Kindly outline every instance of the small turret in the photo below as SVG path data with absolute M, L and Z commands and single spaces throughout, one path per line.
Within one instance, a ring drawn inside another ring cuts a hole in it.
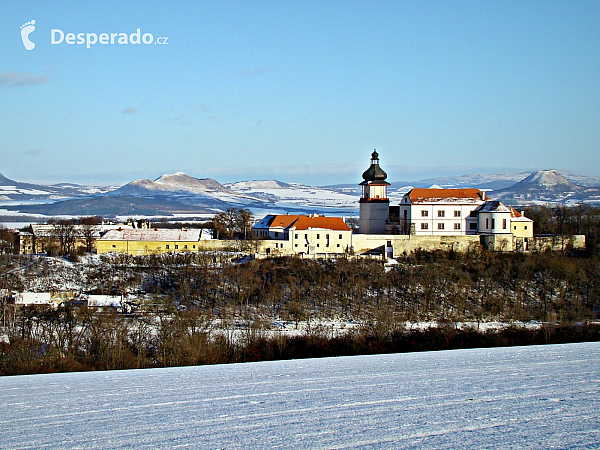
M 387 195 L 387 186 L 391 185 L 386 180 L 388 174 L 379 167 L 379 155 L 375 149 L 371 155 L 371 165 L 362 175 L 363 181 L 359 184 L 363 186 L 363 194 L 359 201 L 360 205 L 359 227 L 360 233 L 371 234 L 382 234 L 386 232 L 386 223 L 389 216 L 389 199 Z

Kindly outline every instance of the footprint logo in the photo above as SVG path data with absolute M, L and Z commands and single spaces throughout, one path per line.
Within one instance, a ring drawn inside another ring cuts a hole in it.
M 31 50 L 35 48 L 35 43 L 31 42 L 29 39 L 29 34 L 35 30 L 35 20 L 31 20 L 31 21 L 24 24 L 20 27 L 21 29 L 21 35 L 23 43 L 26 49 L 27 50 Z

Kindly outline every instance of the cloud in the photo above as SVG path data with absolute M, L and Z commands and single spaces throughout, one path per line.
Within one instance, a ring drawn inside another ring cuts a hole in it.
M 135 107 L 130 107 L 125 109 L 121 112 L 124 114 L 137 114 L 137 111 Z
M 179 124 L 180 125 L 189 125 L 190 123 L 189 121 L 185 120 L 184 115 L 183 113 L 173 119 L 175 123 Z
M 4 84 L 10 87 L 18 87 L 37 86 L 47 84 L 49 81 L 49 77 L 46 75 L 37 75 L 24 72 L 20 73 L 12 72 L 4 72 L 0 74 L 0 85 Z
M 35 156 L 39 155 L 43 153 L 43 150 L 39 149 L 40 148 L 37 148 L 29 150 L 24 153 L 26 155 L 31 155 Z
M 236 74 L 237 77 L 242 79 L 259 75 L 264 73 L 269 69 L 265 68 L 258 68 L 254 70 L 239 70 Z

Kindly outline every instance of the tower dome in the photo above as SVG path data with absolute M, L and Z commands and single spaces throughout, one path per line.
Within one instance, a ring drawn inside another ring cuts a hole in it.
M 362 175 L 364 182 L 378 182 L 385 181 L 387 177 L 386 172 L 381 169 L 379 165 L 379 156 L 376 150 L 374 150 L 371 156 L 371 164 L 369 168 Z

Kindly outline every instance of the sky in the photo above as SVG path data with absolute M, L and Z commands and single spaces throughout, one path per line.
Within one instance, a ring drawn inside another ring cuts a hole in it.
M 567 170 L 585 175 L 600 175 L 600 2 L 596 1 L 216 1 L 55 1 L 51 2 L 3 0 L 0 7 L 0 174 L 20 181 L 116 184 L 178 172 L 225 182 L 266 179 L 324 185 L 359 182 L 375 148 L 389 180 L 409 181 L 443 175 L 537 169 Z M 92 42 L 105 32 L 109 43 Z M 72 44 L 67 43 L 68 32 L 75 34 Z M 27 51 L 25 39 L 36 46 Z M 125 35 L 127 44 L 117 43 Z

